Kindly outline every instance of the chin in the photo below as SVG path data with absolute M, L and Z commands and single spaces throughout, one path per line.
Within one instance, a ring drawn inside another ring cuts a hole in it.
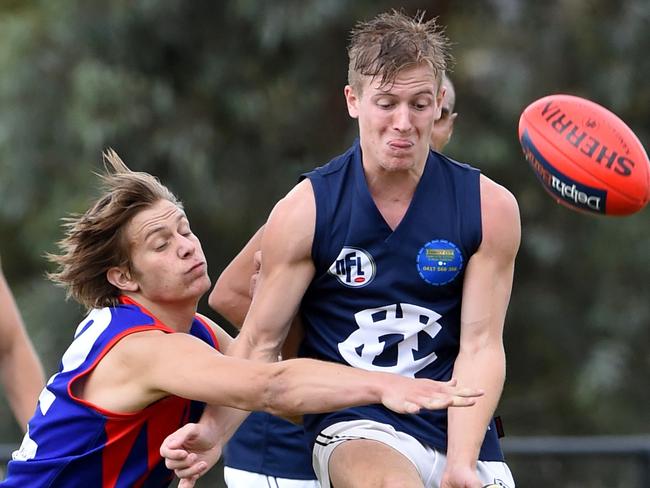
M 198 287 L 200 290 L 200 294 L 199 298 L 205 294 L 206 292 L 210 290 L 211 286 L 211 281 L 207 274 L 204 277 L 204 279 L 200 280 L 200 283 L 197 283 Z
M 407 159 L 400 159 L 392 158 L 384 162 L 381 165 L 384 170 L 388 172 L 394 172 L 407 171 L 415 167 L 415 164 L 412 158 Z

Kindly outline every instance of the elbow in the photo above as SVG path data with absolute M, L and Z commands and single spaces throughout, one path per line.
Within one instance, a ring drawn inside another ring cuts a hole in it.
M 227 294 L 221 285 L 219 280 L 215 285 L 208 298 L 208 303 L 211 308 L 215 311 L 223 315 L 222 311 L 226 306 L 228 302 L 226 298 Z
M 237 314 L 239 300 L 237 296 L 225 289 L 215 286 L 215 287 L 208 297 L 208 303 L 211 309 L 218 313 L 225 318 L 232 324 L 238 328 L 241 328 L 241 320 Z
M 232 301 L 231 293 L 227 286 L 224 285 L 224 280 L 221 279 L 221 275 L 212 289 L 208 298 L 208 304 L 214 311 L 219 313 L 223 315 L 222 311 L 228 306 L 228 303 Z

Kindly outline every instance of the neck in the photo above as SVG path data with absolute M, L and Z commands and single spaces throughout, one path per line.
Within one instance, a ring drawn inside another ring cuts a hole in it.
M 198 301 L 173 303 L 168 302 L 162 303 L 150 300 L 145 297 L 135 294 L 125 293 L 125 295 L 132 299 L 147 310 L 166 326 L 178 332 L 188 332 L 191 326 L 195 314 L 197 310 Z
M 373 171 L 365 170 L 365 174 L 368 187 L 373 199 L 381 201 L 404 202 L 408 204 L 411 200 L 416 189 L 423 172 L 423 166 L 422 168 L 403 170 L 387 170 L 380 168 Z

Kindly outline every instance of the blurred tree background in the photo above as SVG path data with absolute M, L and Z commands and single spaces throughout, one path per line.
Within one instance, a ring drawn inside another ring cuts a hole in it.
M 61 237 L 60 217 L 83 210 L 95 193 L 102 149 L 113 146 L 132 169 L 154 173 L 181 197 L 208 257 L 213 280 L 263 221 L 275 202 L 294 184 L 298 175 L 342 152 L 357 134 L 355 124 L 347 115 L 342 92 L 346 81 L 348 32 L 355 22 L 391 8 L 402 8 L 411 15 L 421 8 L 447 26 L 456 62 L 452 75 L 458 95 L 456 132 L 446 152 L 455 159 L 471 163 L 515 193 L 521 208 L 523 236 L 506 330 L 508 378 L 500 409 L 509 435 L 650 433 L 650 278 L 650 211 L 624 218 L 591 217 L 559 207 L 544 193 L 522 156 L 517 139 L 518 116 L 528 103 L 550 93 L 568 93 L 592 99 L 620 115 L 647 146 L 650 142 L 650 3 L 646 0 L 551 0 L 547 2 L 508 0 L 423 1 L 333 0 L 136 0 L 4 0 L 0 5 L 0 251 L 5 271 L 48 376 L 54 372 L 83 311 L 43 277 L 50 267 L 43 257 Z M 0 442 L 18 442 L 20 435 L 1 397 Z M 203 300 L 200 311 L 214 316 Z

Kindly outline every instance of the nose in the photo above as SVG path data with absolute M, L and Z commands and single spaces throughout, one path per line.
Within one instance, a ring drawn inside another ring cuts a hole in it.
M 178 256 L 182 258 L 186 258 L 190 257 L 195 253 L 196 249 L 196 245 L 194 241 L 187 237 L 179 234 Z
M 399 104 L 393 113 L 393 128 L 398 131 L 403 133 L 408 131 L 412 129 L 411 113 L 410 109 L 407 104 Z

